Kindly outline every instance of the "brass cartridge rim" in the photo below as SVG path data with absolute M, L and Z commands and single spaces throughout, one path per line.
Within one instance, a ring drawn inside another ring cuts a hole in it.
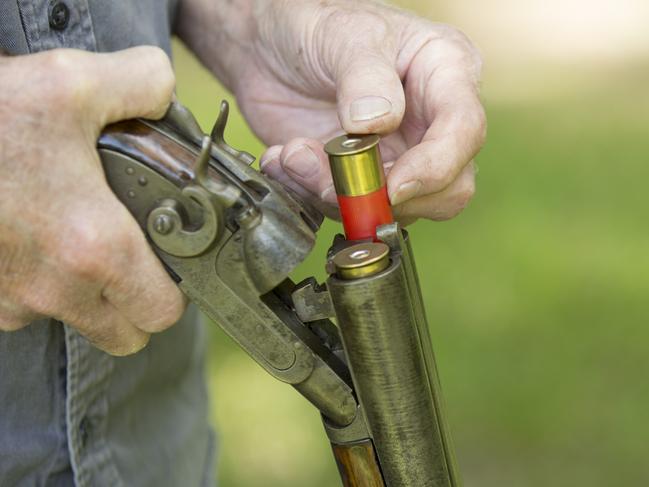
M 329 160 L 335 188 L 338 195 L 349 196 L 362 196 L 373 192 L 384 186 L 385 182 L 384 172 L 378 145 L 380 139 L 378 135 L 359 135 L 345 134 L 330 140 L 325 146 L 325 150 L 329 156 Z
M 379 136 L 375 134 L 361 135 L 347 134 L 343 134 L 329 141 L 325 146 L 324 150 L 331 156 L 347 156 L 356 154 L 370 150 L 378 144 L 380 140 Z
M 333 262 L 338 276 L 342 279 L 349 280 L 372 276 L 387 268 L 389 264 L 389 248 L 386 244 L 379 242 L 365 242 L 348 247 L 338 252 L 334 257 Z

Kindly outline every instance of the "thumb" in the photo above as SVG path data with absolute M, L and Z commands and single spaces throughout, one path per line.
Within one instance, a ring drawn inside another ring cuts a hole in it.
M 405 97 L 402 83 L 394 63 L 381 54 L 379 50 L 374 53 L 364 49 L 356 54 L 352 55 L 348 61 L 342 61 L 338 67 L 336 79 L 338 116 L 345 132 L 358 134 L 373 133 L 386 134 L 397 130 L 402 121 L 405 109 Z
M 156 119 L 162 117 L 170 104 L 175 84 L 175 78 L 169 58 L 163 50 L 156 47 L 142 46 L 111 53 L 101 54 L 79 53 L 85 56 L 90 80 L 90 96 L 96 99 L 89 104 L 94 120 L 100 122 L 102 126 L 114 122 L 138 117 Z

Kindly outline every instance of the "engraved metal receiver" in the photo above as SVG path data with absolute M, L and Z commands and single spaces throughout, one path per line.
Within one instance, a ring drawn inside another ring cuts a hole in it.
M 322 216 L 310 206 L 249 166 L 255 158 L 228 145 L 223 138 L 229 108 L 225 102 L 210 137 L 204 134 L 189 111 L 175 102 L 161 122 L 134 120 L 108 126 L 97 144 L 109 185 L 139 223 L 151 245 L 183 292 L 272 376 L 291 385 L 320 411 L 345 487 L 451 487 L 460 486 L 442 408 L 435 363 L 407 234 L 395 223 L 376 227 L 376 243 L 349 241 L 337 236 L 326 260 L 331 275 L 324 286 L 310 278 L 295 286 L 288 278 L 289 273 L 304 260 L 313 247 Z M 336 318 L 340 329 L 329 319 Z

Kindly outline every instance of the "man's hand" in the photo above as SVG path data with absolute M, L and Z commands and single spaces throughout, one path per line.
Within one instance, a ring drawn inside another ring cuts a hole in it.
M 112 54 L 94 54 L 70 50 L 58 50 L 33 55 L 0 59 L 0 257 L 0 330 L 15 330 L 42 316 L 55 318 L 73 326 L 99 348 L 116 355 L 133 353 L 145 346 L 150 333 L 160 331 L 177 321 L 184 308 L 184 298 L 155 257 L 136 222 L 112 193 L 105 180 L 96 148 L 96 141 L 101 130 L 107 123 L 135 117 L 157 118 L 164 115 L 176 81 L 165 53 L 156 48 L 136 48 Z
M 179 33 L 205 62 L 233 91 L 251 127 L 270 147 L 261 159 L 262 168 L 265 172 L 300 191 L 330 204 L 335 204 L 335 195 L 323 143 L 342 129 L 349 133 L 377 133 L 385 135 L 381 144 L 391 201 L 400 220 L 409 222 L 421 217 L 437 220 L 453 217 L 464 208 L 474 193 L 474 158 L 485 141 L 486 129 L 485 115 L 477 92 L 482 60 L 469 40 L 453 27 L 429 22 L 406 12 L 367 0 L 290 1 L 286 0 L 235 0 L 226 4 L 212 0 L 181 0 Z

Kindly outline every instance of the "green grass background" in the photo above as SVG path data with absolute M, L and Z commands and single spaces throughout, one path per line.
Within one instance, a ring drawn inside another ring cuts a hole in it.
M 507 90 L 507 79 L 485 84 L 484 93 L 489 122 L 489 141 L 479 157 L 478 192 L 470 207 L 457 219 L 443 223 L 420 222 L 410 227 L 459 462 L 467 486 L 493 487 L 600 486 L 649 486 L 649 277 L 647 203 L 649 172 L 649 65 L 640 63 L 596 71 L 597 76 L 560 66 L 529 75 L 530 89 L 539 91 L 534 97 L 509 100 L 489 94 Z M 213 402 L 213 419 L 220 436 L 219 477 L 222 487 L 336 486 L 340 483 L 318 415 L 293 389 L 270 378 L 214 326 L 211 335 L 208 376 Z M 192 109 L 206 131 L 210 128 L 222 96 L 233 101 L 179 44 L 174 45 L 180 100 Z M 230 144 L 258 155 L 264 150 L 235 109 L 226 134 Z M 339 224 L 328 222 L 320 233 L 318 247 L 295 276 L 315 275 L 322 281 L 324 253 Z

